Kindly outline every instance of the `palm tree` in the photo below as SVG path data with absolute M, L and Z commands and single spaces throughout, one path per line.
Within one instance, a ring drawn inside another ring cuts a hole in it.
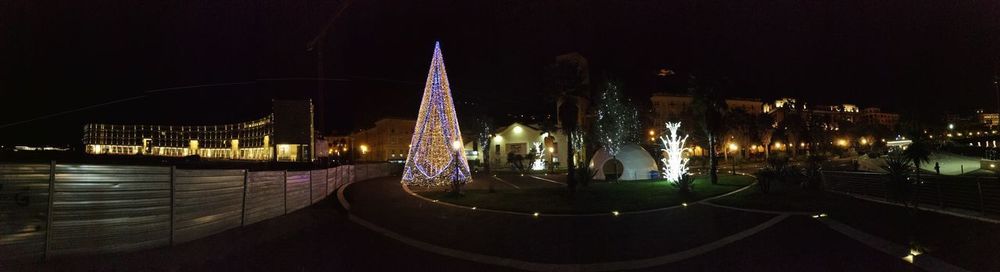
M 806 125 L 803 117 L 798 110 L 791 110 L 785 113 L 785 117 L 780 125 L 785 131 L 789 146 L 788 148 L 791 152 L 791 158 L 796 158 L 798 154 L 797 152 L 801 144 L 795 145 L 802 140 Z
M 772 140 L 774 130 L 773 123 L 774 125 L 774 120 L 772 116 L 768 114 L 760 114 L 755 119 L 753 128 L 754 132 L 762 144 L 765 154 L 765 158 L 769 158 L 770 148 Z
M 912 182 L 909 180 L 908 175 L 910 168 L 907 158 L 899 153 L 893 152 L 887 156 L 886 160 L 888 175 L 887 187 L 895 200 L 902 202 L 904 205 L 909 206 L 909 197 L 912 190 Z
M 742 153 L 745 158 L 747 149 L 745 147 L 749 146 L 753 138 L 755 138 L 755 132 L 753 131 L 754 121 L 753 116 L 740 108 L 734 108 L 729 113 L 729 133 L 738 145 L 744 147 L 740 149 L 741 155 Z
M 914 170 L 916 173 L 917 183 L 920 183 L 920 167 L 921 163 L 929 162 L 929 157 L 932 152 L 930 146 L 927 141 L 923 138 L 921 134 L 917 133 L 911 140 L 912 142 L 903 152 L 903 156 L 914 164 Z
M 718 144 L 719 135 L 724 132 L 724 116 L 728 108 L 724 98 L 722 98 L 713 84 L 699 84 L 696 80 L 691 89 L 693 98 L 691 108 L 696 119 L 700 125 L 706 137 L 708 147 L 710 171 L 709 169 L 710 180 L 712 184 L 718 184 L 718 160 L 716 151 Z
M 560 106 L 558 110 L 561 128 L 567 136 L 567 157 L 565 161 L 567 166 L 567 186 L 570 192 L 574 192 L 577 184 L 575 164 L 573 156 L 576 151 L 574 147 L 575 135 L 579 127 L 578 116 L 579 109 L 577 105 L 577 99 L 573 96 L 565 96 L 564 101 Z

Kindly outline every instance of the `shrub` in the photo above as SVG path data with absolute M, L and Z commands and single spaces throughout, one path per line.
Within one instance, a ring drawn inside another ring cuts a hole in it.
M 804 188 L 815 189 L 822 189 L 822 165 L 827 159 L 826 157 L 819 155 L 811 155 L 807 158 L 805 166 L 802 171 L 803 176 L 805 177 L 802 185 Z
M 674 187 L 677 188 L 679 193 L 683 195 L 690 194 L 694 189 L 694 178 L 690 175 L 684 174 L 680 180 L 671 182 Z

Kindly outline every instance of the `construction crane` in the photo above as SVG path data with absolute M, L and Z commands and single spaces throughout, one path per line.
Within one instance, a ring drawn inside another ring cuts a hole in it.
M 306 44 L 306 51 L 311 52 L 315 51 L 317 59 L 317 110 L 317 116 L 318 130 L 325 133 L 325 109 L 324 78 L 323 60 L 324 55 L 323 51 L 327 35 L 331 32 L 336 21 L 351 4 L 353 0 L 346 0 L 340 4 L 338 9 L 314 38 Z

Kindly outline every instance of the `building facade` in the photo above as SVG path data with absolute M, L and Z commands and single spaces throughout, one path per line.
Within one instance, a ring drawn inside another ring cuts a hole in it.
M 389 118 L 385 118 L 375 122 L 375 127 L 350 134 L 350 141 L 353 145 L 355 159 L 363 161 L 387 161 L 392 162 L 405 163 L 416 124 L 416 119 Z
M 88 124 L 84 126 L 83 142 L 86 154 L 101 155 L 130 155 L 176 157 L 197 156 L 208 159 L 268 161 L 310 161 L 314 159 L 313 144 L 313 110 L 311 101 L 273 101 L 273 113 L 259 119 L 240 123 L 215 125 L 132 125 L 110 124 Z
M 509 167 L 513 162 L 508 160 L 509 157 L 515 157 L 519 155 L 524 159 L 529 153 L 542 154 L 535 160 L 540 160 L 543 169 L 549 169 L 550 165 L 557 169 L 565 169 L 567 164 L 560 162 L 565 159 L 568 151 L 566 147 L 567 139 L 566 135 L 560 132 L 546 132 L 536 127 L 515 122 L 507 126 L 498 128 L 490 142 L 491 146 L 489 162 L 494 169 Z M 466 156 L 471 161 L 477 161 L 481 164 L 486 163 L 484 154 L 480 153 L 483 149 L 477 145 L 477 141 L 464 141 Z M 523 163 L 526 168 L 537 170 L 541 170 L 535 162 L 529 162 L 525 160 Z M 583 161 L 580 157 L 576 161 Z
M 653 108 L 653 119 L 654 124 L 662 125 L 666 122 L 687 121 L 691 119 L 691 110 L 693 97 L 689 95 L 666 93 L 657 93 L 652 95 L 651 100 Z M 735 98 L 724 99 L 729 109 L 739 109 L 751 115 L 755 116 L 764 113 L 764 103 L 757 99 Z

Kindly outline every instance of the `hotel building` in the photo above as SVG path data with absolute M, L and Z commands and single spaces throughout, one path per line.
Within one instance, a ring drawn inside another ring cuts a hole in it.
M 299 162 L 315 160 L 315 155 L 312 148 L 314 142 L 313 107 L 310 100 L 275 100 L 273 104 L 272 113 L 259 119 L 233 124 L 207 125 L 146 125 L 124 124 L 88 124 L 84 126 L 83 141 L 86 153 L 97 155 L 130 155 L 176 157 L 196 156 L 208 159 Z

